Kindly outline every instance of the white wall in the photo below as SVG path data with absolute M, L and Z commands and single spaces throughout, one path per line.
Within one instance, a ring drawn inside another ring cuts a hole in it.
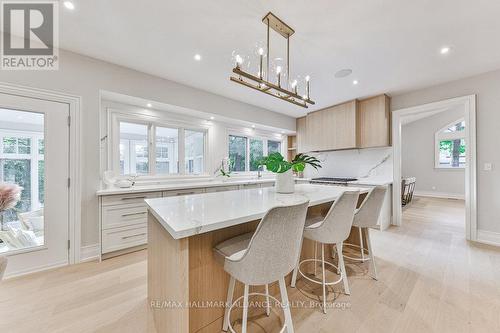
M 100 145 L 99 128 L 100 89 L 160 102 L 231 118 L 236 118 L 251 122 L 295 131 L 295 119 L 291 117 L 246 104 L 204 91 L 98 60 L 61 50 L 59 70 L 55 71 L 1 71 L 0 81 L 4 82 L 77 95 L 82 97 L 82 162 L 82 245 L 91 245 L 97 243 L 99 238 L 98 225 L 98 203 L 95 191 L 99 188 L 100 180 L 99 149 Z
M 427 194 L 434 194 L 442 196 L 459 197 L 463 198 L 465 193 L 465 169 L 457 169 L 435 168 L 435 133 L 445 126 L 454 121 L 464 117 L 464 111 L 462 106 L 460 108 L 449 110 L 421 119 L 415 121 L 402 126 L 401 134 L 402 138 L 402 159 L 401 161 L 403 177 L 416 177 L 416 182 L 415 191 Z
M 308 166 L 305 171 L 305 177 L 346 177 L 361 178 L 369 176 L 375 178 L 392 179 L 392 147 L 383 147 L 385 148 L 359 149 L 334 151 L 318 153 L 310 153 L 316 156 L 321 162 L 322 168 L 317 171 Z M 374 170 L 368 174 L 370 170 L 381 162 L 386 158 L 388 159 Z
M 478 200 L 477 204 L 478 220 L 478 230 L 500 233 L 500 159 L 499 148 L 500 138 L 499 134 L 500 120 L 500 70 L 484 74 L 412 92 L 392 95 L 391 109 L 396 110 L 404 108 L 466 95 L 477 94 L 477 160 L 478 164 L 477 177 Z M 483 167 L 486 162 L 493 164 L 493 170 L 484 172 Z

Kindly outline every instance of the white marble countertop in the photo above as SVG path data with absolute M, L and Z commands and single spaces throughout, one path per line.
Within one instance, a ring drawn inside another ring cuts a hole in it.
M 171 197 L 158 198 L 145 200 L 150 211 L 175 240 L 248 222 L 262 218 L 270 208 L 283 205 L 297 204 L 306 200 L 310 200 L 310 207 L 335 200 L 345 191 L 351 191 L 359 189 L 363 194 L 369 191 L 365 188 L 303 184 L 296 185 L 294 194 L 279 194 L 275 192 L 275 188 L 267 188 L 249 189 Z
M 248 178 L 244 179 L 227 179 L 221 180 L 221 178 L 217 178 L 215 179 L 209 179 L 197 181 L 190 180 L 171 182 L 166 182 L 162 184 L 146 185 L 138 185 L 128 188 L 117 188 L 119 187 L 98 190 L 95 195 L 99 196 L 120 194 L 149 192 L 175 190 L 198 188 L 216 187 L 225 186 L 238 185 L 251 184 L 272 183 L 276 182 L 274 178 L 268 178 L 252 179 Z
M 360 185 L 380 186 L 389 185 L 393 183 L 393 179 L 392 178 L 384 177 L 369 177 L 365 178 L 360 178 L 356 181 L 349 182 L 349 184 Z

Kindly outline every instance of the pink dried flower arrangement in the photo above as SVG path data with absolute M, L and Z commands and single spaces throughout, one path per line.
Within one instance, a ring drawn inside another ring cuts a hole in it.
M 0 211 L 4 211 L 15 207 L 19 200 L 20 200 L 22 188 L 16 184 L 2 183 L 0 186 Z

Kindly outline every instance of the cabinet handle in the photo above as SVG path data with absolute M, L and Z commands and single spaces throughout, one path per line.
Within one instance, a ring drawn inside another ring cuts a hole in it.
M 140 233 L 140 234 L 125 236 L 122 237 L 123 241 L 125 239 L 127 239 L 135 237 L 144 236 L 148 234 L 146 233 Z
M 187 195 L 194 194 L 197 192 L 187 192 L 183 193 L 177 193 L 176 196 Z
M 139 212 L 137 213 L 133 213 L 123 214 L 120 216 L 124 217 L 138 215 L 146 214 L 148 212 Z
M 148 197 L 144 196 L 138 196 L 136 197 L 129 197 L 121 198 L 121 200 L 131 200 L 140 199 L 144 199 Z

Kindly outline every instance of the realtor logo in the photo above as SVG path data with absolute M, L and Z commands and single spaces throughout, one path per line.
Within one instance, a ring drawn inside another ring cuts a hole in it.
M 1 19 L 2 37 L 1 48 L 1 64 L 0 68 L 3 70 L 58 70 L 58 1 L 2 1 L 1 6 Z

